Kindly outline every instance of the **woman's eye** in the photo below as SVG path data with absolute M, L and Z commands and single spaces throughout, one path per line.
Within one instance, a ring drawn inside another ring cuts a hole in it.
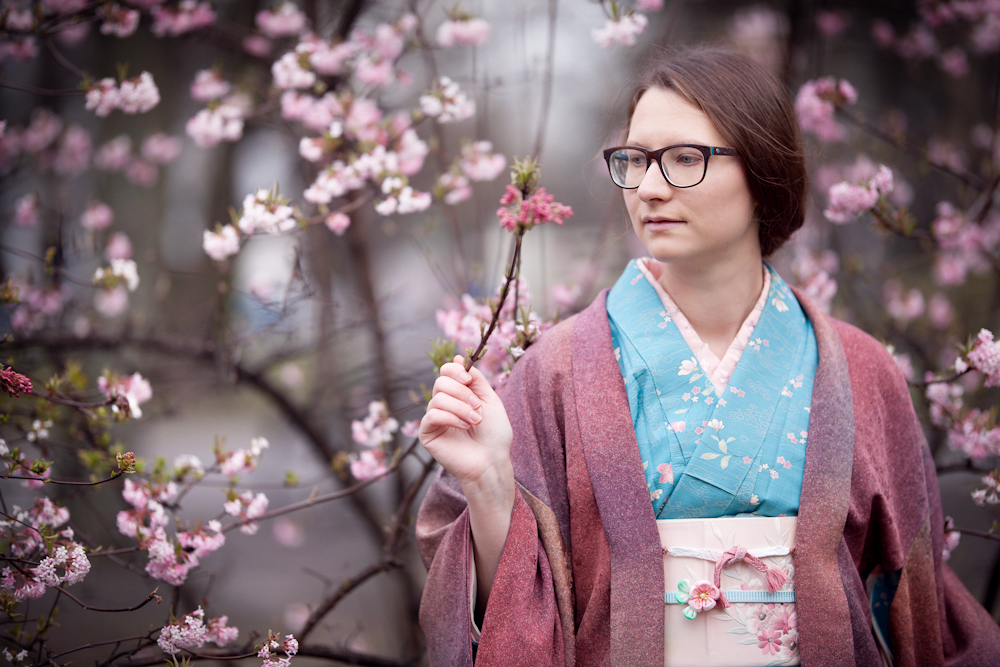
M 640 167 L 645 166 L 646 160 L 645 156 L 641 155 L 632 155 L 629 159 L 630 166 L 636 167 Z
M 688 154 L 679 155 L 676 161 L 679 166 L 694 166 L 700 164 L 704 158 L 700 155 Z

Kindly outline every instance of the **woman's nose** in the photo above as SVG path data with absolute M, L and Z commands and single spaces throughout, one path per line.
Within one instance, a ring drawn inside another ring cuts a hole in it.
M 644 201 L 648 201 L 658 199 L 669 199 L 673 194 L 674 188 L 665 178 L 659 165 L 655 162 L 651 162 L 642 179 L 637 189 L 637 194 L 640 199 Z

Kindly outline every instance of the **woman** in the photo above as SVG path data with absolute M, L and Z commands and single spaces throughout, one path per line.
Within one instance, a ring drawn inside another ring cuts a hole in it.
M 477 370 L 464 371 L 460 360 L 443 366 L 420 430 L 421 442 L 445 469 L 425 498 L 416 526 L 420 549 L 429 571 L 420 613 L 432 665 L 470 665 L 477 644 L 476 665 L 653 665 L 683 661 L 688 646 L 699 665 L 747 664 L 714 653 L 718 630 L 757 652 L 754 664 L 881 665 L 878 636 L 897 665 L 1000 664 L 1000 631 L 942 561 L 942 520 L 935 472 L 903 378 L 880 343 L 851 326 L 828 318 L 762 264 L 803 222 L 807 181 L 797 121 L 780 81 L 742 55 L 700 48 L 653 64 L 633 94 L 625 145 L 605 151 L 612 179 L 619 185 L 635 232 L 652 258 L 631 263 L 616 285 L 579 314 L 547 332 L 519 362 L 499 398 Z M 795 568 L 786 548 L 755 557 L 735 544 L 695 544 L 673 532 L 678 526 L 746 526 L 764 520 L 791 527 Z M 740 593 L 721 582 L 746 561 L 767 577 L 740 588 L 762 587 L 759 624 L 742 612 L 712 619 L 698 611 L 738 609 Z M 701 559 L 715 569 L 715 581 L 666 581 L 674 564 Z M 874 626 L 866 583 L 875 581 L 890 609 Z

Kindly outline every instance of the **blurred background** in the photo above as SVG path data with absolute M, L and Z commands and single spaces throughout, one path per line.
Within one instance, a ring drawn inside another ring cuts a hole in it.
M 420 418 L 435 367 L 426 354 L 443 332 L 437 313 L 462 308 L 460 297 L 488 298 L 500 285 L 512 242 L 494 215 L 508 175 L 469 183 L 468 198 L 446 204 L 439 177 L 457 165 L 465 142 L 486 141 L 507 161 L 534 155 L 541 164 L 541 185 L 575 212 L 563 226 L 541 225 L 525 236 L 522 270 L 538 320 L 567 317 L 612 283 L 630 258 L 642 255 L 599 153 L 622 131 L 632 76 L 660 49 L 700 43 L 727 44 L 774 68 L 795 97 L 806 82 L 829 76 L 851 82 L 858 102 L 839 104 L 836 141 L 806 133 L 813 186 L 806 226 L 772 260 L 782 275 L 842 317 L 890 344 L 916 384 L 930 371 L 948 375 L 962 343 L 1000 323 L 997 283 L 1000 55 L 1000 16 L 985 3 L 671 0 L 622 3 L 463 0 L 459 7 L 431 2 L 306 1 L 292 5 L 307 21 L 298 31 L 259 21 L 260 11 L 286 12 L 265 2 L 212 0 L 213 21 L 167 24 L 157 11 L 185 12 L 184 3 L 132 2 L 121 7 L 140 12 L 138 29 L 122 38 L 102 27 L 113 22 L 103 2 L 7 2 L 0 17 L 0 217 L 0 275 L 19 296 L 0 310 L 4 361 L 40 385 L 62 377 L 61 391 L 82 401 L 101 401 L 97 378 L 141 373 L 153 389 L 140 418 L 118 423 L 107 408 L 85 412 L 35 399 L 3 399 L 0 434 L 28 457 L 54 461 L 52 479 L 104 479 L 118 451 L 134 451 L 153 471 L 160 456 L 167 471 L 183 453 L 214 461 L 213 450 L 246 448 L 256 436 L 270 441 L 256 470 L 240 476 L 238 489 L 266 493 L 272 509 L 347 487 L 365 475 L 351 469 L 364 449 L 351 429 L 379 399 L 399 425 Z M 429 466 L 421 449 L 390 475 L 352 496 L 271 519 L 253 536 L 235 533 L 176 589 L 147 575 L 145 552 L 91 558 L 93 571 L 71 592 L 94 607 L 131 607 L 157 585 L 165 603 L 125 614 L 96 614 L 60 599 L 59 627 L 48 640 L 53 651 L 144 633 L 165 623 L 171 602 L 178 616 L 203 604 L 209 616 L 226 614 L 246 642 L 252 629 L 299 633 L 313 619 L 306 642 L 357 664 L 420 664 L 423 641 L 415 621 L 424 572 L 412 541 L 412 523 Z M 387 82 L 361 81 L 356 70 L 324 75 L 306 94 L 372 99 L 386 120 L 403 111 L 428 153 L 407 184 L 436 197 L 427 210 L 382 216 L 374 208 L 387 194 L 375 179 L 322 205 L 304 195 L 325 164 L 360 147 L 343 140 L 316 163 L 304 158 L 299 142 L 323 134 L 292 117 L 271 68 L 310 28 L 326 42 L 377 40 L 379 25 L 396 27 L 404 44 Z M 947 423 L 933 423 L 922 386 L 912 392 L 940 470 L 944 510 L 960 528 L 993 533 L 997 506 L 969 497 L 996 466 L 995 451 L 957 450 Z M 70 508 L 77 538 L 113 550 L 135 545 L 115 527 L 115 513 L 127 508 L 118 481 L 92 488 L 49 485 L 42 492 Z M 213 260 L 205 234 L 240 219 L 247 196 L 274 186 L 301 222 L 280 233 L 241 234 L 238 251 Z M 835 182 L 863 182 L 882 163 L 893 171 L 892 213 L 835 224 L 823 215 Z M 964 535 L 949 563 L 996 619 L 1000 553 L 993 538 Z M 98 115 L 85 107 L 84 90 L 105 77 L 135 77 L 148 70 L 161 99 L 146 113 Z M 476 106 L 474 116 L 451 124 L 412 113 L 442 75 L 451 78 Z M 169 512 L 183 522 L 220 518 L 230 480 L 210 474 Z M 236 136 L 202 147 L 189 129 L 192 117 L 227 103 L 239 108 L 244 127 Z M 486 41 L 442 47 L 441 25 L 474 17 L 490 24 Z M 113 257 L 135 261 L 139 285 L 94 286 L 92 276 Z M 975 372 L 961 377 L 966 405 L 988 411 L 997 397 Z M 191 85 L 200 71 L 214 70 L 230 97 L 194 100 Z M 341 586 L 373 564 L 392 562 L 323 613 L 317 611 Z M 39 492 L 8 479 L 0 483 L 4 504 L 29 506 Z M 632 37 L 619 20 L 614 38 L 602 33 L 615 11 L 646 16 L 645 29 Z M 412 440 L 397 433 L 380 446 L 387 463 Z M 144 151 L 146 138 L 162 132 L 175 143 Z M 52 592 L 29 607 L 28 619 L 54 605 Z M 111 209 L 111 223 L 94 220 L 96 202 Z M 337 210 L 350 217 L 346 231 L 328 221 Z M 145 648 L 129 664 L 163 659 Z M 112 650 L 75 654 L 104 662 Z M 407 13 L 420 19 L 414 28 L 398 27 Z M 38 421 L 53 421 L 47 437 L 38 437 Z

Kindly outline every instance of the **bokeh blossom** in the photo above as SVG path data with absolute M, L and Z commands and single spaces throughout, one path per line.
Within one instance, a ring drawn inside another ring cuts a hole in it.
M 854 88 L 847 80 L 825 77 L 807 82 L 800 88 L 795 101 L 795 108 L 803 131 L 814 134 L 820 140 L 826 142 L 841 141 L 845 135 L 844 129 L 834 118 L 835 108 L 854 104 L 857 100 L 857 94 Z

